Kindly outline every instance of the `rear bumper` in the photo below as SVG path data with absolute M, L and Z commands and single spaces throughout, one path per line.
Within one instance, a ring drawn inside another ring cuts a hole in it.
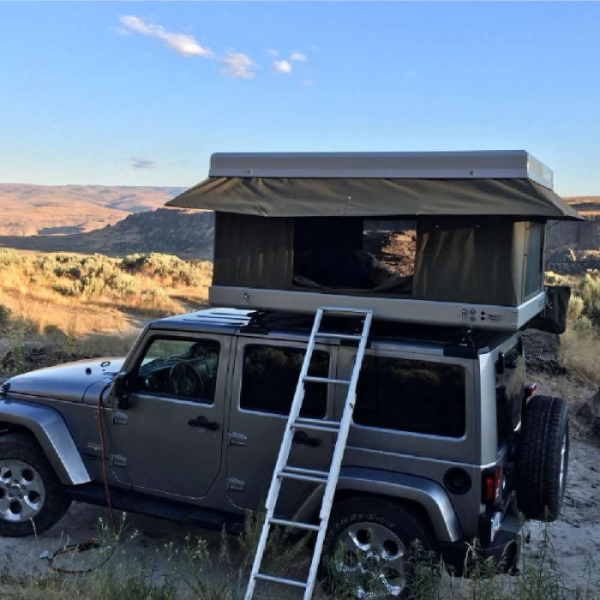
M 517 566 L 519 558 L 521 544 L 520 536 L 521 524 L 517 516 L 512 514 L 505 517 L 500 528 L 494 537 L 493 541 L 483 542 L 472 539 L 463 539 L 456 542 L 440 544 L 441 557 L 451 573 L 467 577 L 474 567 L 478 567 L 479 574 L 483 570 L 484 574 L 489 574 L 493 571 L 503 574 L 517 574 Z

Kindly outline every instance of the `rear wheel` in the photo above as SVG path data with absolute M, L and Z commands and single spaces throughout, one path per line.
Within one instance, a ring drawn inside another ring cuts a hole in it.
M 384 499 L 364 497 L 345 500 L 333 509 L 324 547 L 324 563 L 327 587 L 339 597 L 356 598 L 375 600 L 410 597 L 413 571 L 412 561 L 408 559 L 417 551 L 421 558 L 428 558 L 435 547 L 435 539 L 427 522 L 415 511 L 409 507 Z
M 21 537 L 42 532 L 54 525 L 67 511 L 70 503 L 65 497 L 64 491 L 53 470 L 37 443 L 29 436 L 17 433 L 0 436 L 0 536 Z
M 559 516 L 565 493 L 568 469 L 569 447 L 569 410 L 565 401 L 559 397 L 532 396 L 524 412 L 516 463 L 516 487 L 518 508 L 528 519 L 553 521 Z

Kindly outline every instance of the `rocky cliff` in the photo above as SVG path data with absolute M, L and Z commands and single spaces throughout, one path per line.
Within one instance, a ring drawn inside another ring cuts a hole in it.
M 584 197 L 566 198 L 567 202 L 575 208 L 588 220 L 580 222 L 562 221 L 556 221 L 548 223 L 547 236 L 547 254 L 546 265 L 547 269 L 561 274 L 577 274 L 589 269 L 600 269 L 600 196 L 594 197 Z

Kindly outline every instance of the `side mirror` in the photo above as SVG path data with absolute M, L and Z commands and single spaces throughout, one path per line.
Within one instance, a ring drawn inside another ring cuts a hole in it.
M 131 397 L 132 391 L 131 378 L 130 373 L 122 372 L 117 375 L 114 384 L 114 392 L 117 399 L 117 405 L 120 410 L 128 410 L 132 406 Z

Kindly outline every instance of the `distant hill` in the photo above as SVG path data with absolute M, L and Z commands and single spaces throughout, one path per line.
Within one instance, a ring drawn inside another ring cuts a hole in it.
M 110 256 L 120 256 L 140 252 L 162 252 L 189 259 L 212 259 L 214 231 L 214 214 L 210 211 L 189 211 L 173 209 L 159 209 L 130 215 L 116 224 L 84 233 L 65 235 L 0 236 L 0 247 L 46 252 L 100 253 Z
M 86 232 L 116 223 L 128 215 L 163 207 L 168 200 L 182 192 L 185 188 L 169 187 L 74 185 L 60 186 L 47 186 L 24 184 L 0 184 L 0 236 L 20 236 L 70 234 Z
M 100 253 L 115 256 L 140 252 L 163 252 L 186 258 L 211 259 L 214 234 L 214 217 L 211 211 L 190 211 L 162 208 L 165 202 L 181 192 L 185 188 L 108 186 L 43 186 L 0 184 L 0 246 L 33 251 L 56 252 Z M 589 220 L 582 222 L 554 222 L 549 224 L 547 239 L 547 268 L 562 273 L 577 273 L 587 269 L 600 269 L 600 196 L 566 198 L 567 202 Z

